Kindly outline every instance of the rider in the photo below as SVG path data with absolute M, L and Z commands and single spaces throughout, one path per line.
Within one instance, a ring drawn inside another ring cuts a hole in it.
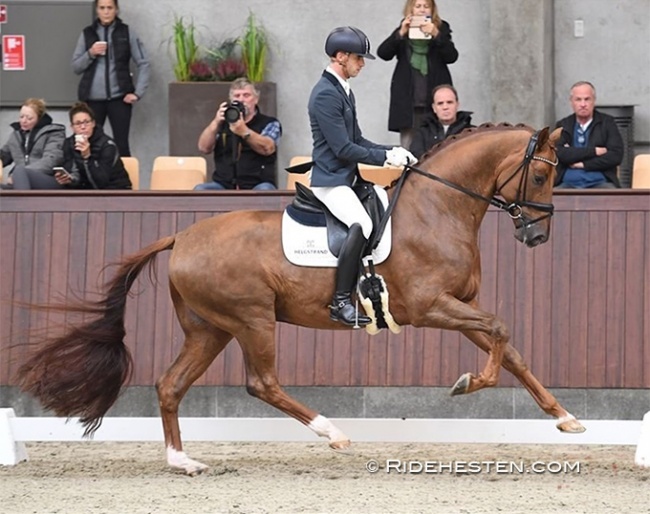
M 331 61 L 311 92 L 308 108 L 313 140 L 311 188 L 315 196 L 339 219 L 349 227 L 349 231 L 340 251 L 336 276 L 336 286 L 330 310 L 330 319 L 349 325 L 366 325 L 372 320 L 358 312 L 350 300 L 359 275 L 359 264 L 372 229 L 372 222 L 351 187 L 359 177 L 358 163 L 401 166 L 416 162 L 415 157 L 405 148 L 380 145 L 363 138 L 357 121 L 355 100 L 347 79 L 357 76 L 365 64 L 364 59 L 376 59 L 370 52 L 370 42 L 362 31 L 354 27 L 340 27 L 331 31 L 326 40 L 325 51 Z

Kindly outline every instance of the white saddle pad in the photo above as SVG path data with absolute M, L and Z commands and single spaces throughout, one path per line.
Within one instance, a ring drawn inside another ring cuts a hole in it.
M 329 250 L 327 239 L 327 227 L 313 227 L 301 225 L 290 217 L 285 210 L 282 220 L 282 243 L 285 256 L 290 262 L 298 266 L 317 267 L 336 267 L 338 260 Z M 372 253 L 373 263 L 379 264 L 387 259 L 391 250 L 391 220 L 389 220 L 377 248 Z M 387 192 L 379 186 L 373 186 L 386 209 L 388 202 Z M 365 257 L 363 261 L 366 265 L 369 257 Z

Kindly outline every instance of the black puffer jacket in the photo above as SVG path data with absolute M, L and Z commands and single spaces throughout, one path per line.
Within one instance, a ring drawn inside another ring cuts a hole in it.
M 388 129 L 396 132 L 402 129 L 413 128 L 413 75 L 415 71 L 410 64 L 411 50 L 408 37 L 402 38 L 399 34 L 399 27 L 378 47 L 377 54 L 381 59 L 389 61 L 396 57 L 397 63 L 392 77 Z M 430 94 L 435 87 L 442 84 L 452 84 L 452 79 L 447 65 L 454 63 L 458 58 L 458 53 L 452 40 L 450 25 L 443 20 L 440 27 L 438 36 L 429 41 L 427 84 L 427 90 Z M 429 105 L 433 102 L 430 97 L 425 103 Z
M 64 162 L 63 166 L 73 177 L 73 184 L 69 187 L 77 189 L 132 189 L 132 184 L 125 169 L 114 141 L 103 132 L 102 128 L 96 126 L 90 138 L 91 154 L 89 159 L 84 160 L 79 152 L 74 149 L 75 141 L 74 135 L 66 139 L 63 147 L 64 153 Z
M 465 111 L 458 111 L 456 120 L 448 129 L 447 134 L 444 133 L 444 129 L 436 115 L 432 113 L 424 119 L 421 126 L 414 135 L 410 148 L 411 153 L 416 157 L 419 158 L 433 146 L 451 135 L 461 133 L 465 128 L 475 127 L 471 123 L 471 112 Z

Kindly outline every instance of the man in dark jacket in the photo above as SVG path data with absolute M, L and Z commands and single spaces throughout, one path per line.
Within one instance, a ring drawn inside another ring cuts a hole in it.
M 364 326 L 371 322 L 370 318 L 358 312 L 351 298 L 359 277 L 359 263 L 373 227 L 372 222 L 352 188 L 359 175 L 358 164 L 403 166 L 416 161 L 407 149 L 377 144 L 364 138 L 358 123 L 355 98 L 348 81 L 360 73 L 365 64 L 365 59 L 375 59 L 370 52 L 370 43 L 365 33 L 355 27 L 338 27 L 331 31 L 326 40 L 325 50 L 330 59 L 330 63 L 312 90 L 309 100 L 308 109 L 313 141 L 311 187 L 315 196 L 326 205 L 332 214 L 349 227 L 349 231 L 339 253 L 335 284 L 335 290 L 330 308 L 330 319 L 351 326 Z
M 572 85 L 570 99 L 574 114 L 559 121 L 556 126 L 563 128 L 557 151 L 558 160 L 556 184 L 556 188 L 616 188 L 620 187 L 616 172 L 623 158 L 624 152 L 624 143 L 613 117 L 595 110 L 596 91 L 593 85 L 585 80 Z
M 458 111 L 459 105 L 457 90 L 449 84 L 437 86 L 433 91 L 432 112 L 424 119 L 414 136 L 410 151 L 418 158 L 436 144 L 442 141 L 448 136 L 459 133 L 466 128 L 473 127 L 471 123 L 471 112 L 463 111 Z
M 196 185 L 195 190 L 275 190 L 277 150 L 282 133 L 281 124 L 276 118 L 262 114 L 258 107 L 260 92 L 253 83 L 246 78 L 239 78 L 232 83 L 229 93 L 229 102 L 222 102 L 212 120 L 199 136 L 198 149 L 205 154 L 213 153 L 215 168 L 210 182 Z

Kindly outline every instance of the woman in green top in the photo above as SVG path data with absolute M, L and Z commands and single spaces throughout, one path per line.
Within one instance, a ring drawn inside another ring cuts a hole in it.
M 378 48 L 377 55 L 382 59 L 389 61 L 396 57 L 397 63 L 392 79 L 388 130 L 400 133 L 400 145 L 409 148 L 414 131 L 418 128 L 421 119 L 430 112 L 432 103 L 432 91 L 437 85 L 453 83 L 448 67 L 458 59 L 458 54 L 451 37 L 451 29 L 448 23 L 440 18 L 435 0 L 407 0 L 403 12 L 404 17 L 399 26 Z

